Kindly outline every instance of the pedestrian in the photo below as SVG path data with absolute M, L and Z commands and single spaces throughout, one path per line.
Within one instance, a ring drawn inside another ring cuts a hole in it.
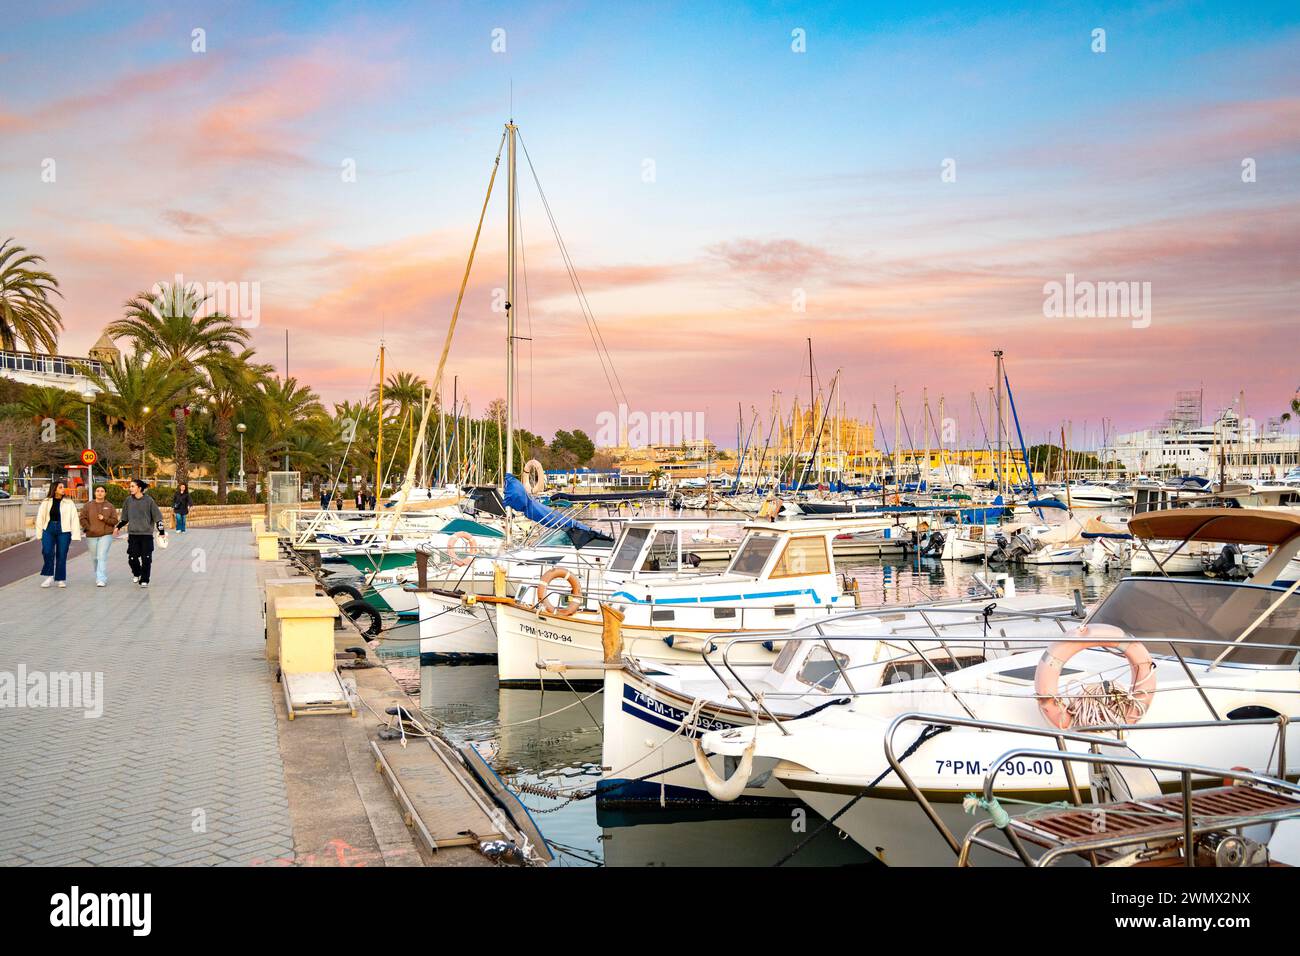
M 366 510 L 367 495 L 364 486 L 356 492 L 355 500 L 356 510 L 358 511 L 362 511 Z
M 129 495 L 124 504 L 115 528 L 115 537 L 122 527 L 128 528 L 128 560 L 134 580 L 141 588 L 149 587 L 155 530 L 165 547 L 165 530 L 162 513 L 154 500 L 146 494 L 148 483 L 142 479 L 132 479 L 128 486 Z
M 344 497 L 343 495 L 336 486 L 334 493 L 335 510 L 339 511 L 343 510 L 344 502 Z
M 47 588 L 56 583 L 59 588 L 66 588 L 66 560 L 71 541 L 81 539 L 81 531 L 75 505 L 67 495 L 67 490 L 64 480 L 52 481 L 47 497 L 38 508 L 34 529 L 41 537 L 43 561 L 41 588 Z
M 368 510 L 372 511 L 376 510 L 377 499 L 375 494 L 372 492 L 368 498 Z
M 99 485 L 94 489 L 93 500 L 89 501 L 83 506 L 80 516 L 80 527 L 87 540 L 87 547 L 96 576 L 96 587 L 103 587 L 107 586 L 107 559 L 118 516 L 117 509 L 107 499 L 106 485 Z
M 331 496 L 328 489 L 323 489 L 320 498 L 320 506 L 322 510 L 328 510 L 329 508 Z
M 175 526 L 178 533 L 185 533 L 187 517 L 192 501 L 187 482 L 181 482 L 174 493 L 171 507 L 173 511 Z

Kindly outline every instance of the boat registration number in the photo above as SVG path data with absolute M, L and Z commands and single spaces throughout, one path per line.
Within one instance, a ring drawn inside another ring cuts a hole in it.
M 572 644 L 574 641 L 572 636 L 561 632 L 536 627 L 530 624 L 521 624 L 521 630 L 528 636 L 553 642 L 565 643 Z
M 1009 777 L 1050 775 L 1055 772 L 1053 760 L 1012 760 L 1003 764 L 1001 774 Z M 959 759 L 936 759 L 936 773 L 943 774 L 985 775 L 992 768 L 992 764 L 985 764 L 978 760 L 965 760 Z

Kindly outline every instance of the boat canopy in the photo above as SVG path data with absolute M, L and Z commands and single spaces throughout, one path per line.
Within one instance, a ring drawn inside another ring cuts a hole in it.
M 1300 512 L 1293 514 L 1280 511 L 1239 508 L 1177 508 L 1143 513 L 1131 519 L 1128 526 L 1131 534 L 1141 539 L 1180 540 L 1220 543 L 1233 543 L 1278 546 L 1300 536 Z
M 513 474 L 506 474 L 503 500 L 506 505 L 543 527 L 567 532 L 575 547 L 579 549 L 593 540 L 611 541 L 611 537 L 544 506 L 531 497 L 520 481 Z

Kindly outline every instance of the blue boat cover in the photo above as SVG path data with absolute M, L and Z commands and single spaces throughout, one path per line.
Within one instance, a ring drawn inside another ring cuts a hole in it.
M 510 473 L 505 478 L 505 492 L 503 496 L 504 503 L 510 508 L 544 527 L 579 533 L 584 542 L 600 539 L 609 540 L 609 536 L 541 504 L 531 497 L 520 481 Z M 573 542 L 579 547 L 578 541 L 576 537 Z

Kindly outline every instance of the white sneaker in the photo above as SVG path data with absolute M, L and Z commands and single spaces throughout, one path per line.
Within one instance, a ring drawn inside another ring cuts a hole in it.
M 147 582 L 140 582 L 139 587 L 142 588 L 147 588 L 149 587 L 149 583 Z
M 57 587 L 60 588 L 66 588 L 66 582 L 62 581 L 58 582 L 57 583 Z
M 100 581 L 96 583 L 96 587 L 97 587 L 101 588 L 106 587 L 106 582 Z
M 140 580 L 138 576 L 134 576 L 133 579 L 133 583 L 137 583 L 138 584 Z
M 53 577 L 48 577 L 39 585 L 43 588 L 49 588 L 54 582 Z

